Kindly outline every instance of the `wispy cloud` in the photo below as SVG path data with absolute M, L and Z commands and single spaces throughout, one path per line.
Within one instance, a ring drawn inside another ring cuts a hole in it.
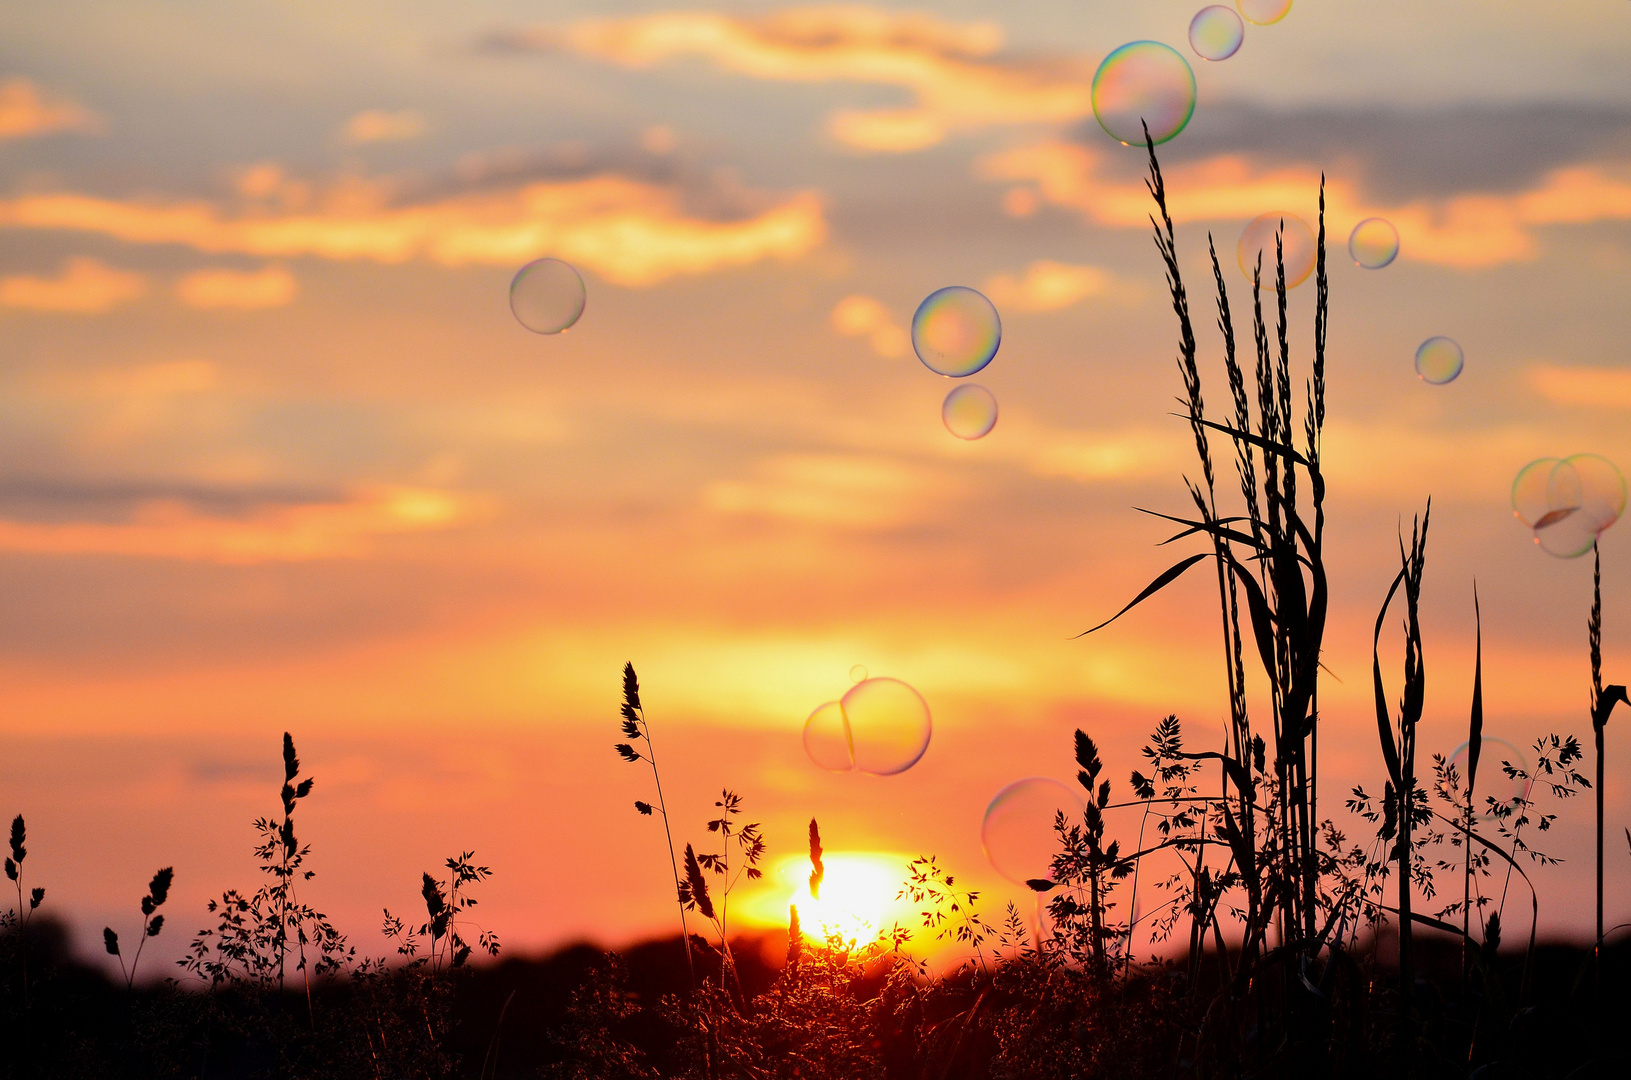
M 479 508 L 477 502 L 448 492 L 408 487 L 363 489 L 340 501 L 260 505 L 241 517 L 205 513 L 190 501 L 160 498 L 141 501 L 127 520 L 116 522 L 90 521 L 48 522 L 0 519 L 0 551 L 68 556 L 107 555 L 243 564 L 363 557 L 372 551 L 376 538 L 392 534 L 448 528 L 466 521 Z
M 914 101 L 906 107 L 838 111 L 828 118 L 828 131 L 838 142 L 862 151 L 906 152 L 932 146 L 951 134 L 997 125 L 1066 122 L 1090 115 L 1092 65 L 1073 58 L 1005 58 L 997 55 L 1002 43 L 1002 30 L 991 23 L 952 23 L 927 14 L 888 11 L 862 6 L 827 6 L 791 9 L 760 16 L 684 11 L 578 22 L 563 28 L 543 27 L 495 35 L 487 41 L 491 48 L 548 52 L 568 51 L 636 69 L 678 57 L 701 57 L 728 71 L 760 79 L 813 83 L 843 81 L 898 87 L 910 91 Z
M 75 257 L 65 261 L 59 274 L 53 277 L 22 274 L 0 277 L 0 307 L 40 312 L 75 314 L 103 314 L 140 297 L 147 287 L 144 275 L 109 266 L 92 257 Z
M 798 193 L 754 215 L 720 221 L 687 215 L 676 188 L 613 174 L 540 182 L 419 202 L 392 203 L 387 185 L 351 180 L 317 198 L 263 167 L 246 174 L 244 189 L 278 194 L 280 203 L 234 210 L 209 202 L 109 198 L 73 192 L 28 194 L 0 200 L 0 228 L 76 231 L 106 236 L 132 244 L 174 244 L 213 254 L 239 254 L 270 258 L 308 257 L 398 263 L 420 259 L 451 266 L 473 264 L 518 265 L 543 253 L 557 255 L 622 286 L 646 286 L 680 274 L 697 274 L 772 258 L 796 258 L 822 243 L 827 232 L 821 202 L 813 192 Z
M 298 281 L 285 267 L 271 265 L 256 271 L 240 271 L 228 268 L 207 268 L 184 275 L 176 284 L 176 295 L 185 305 L 206 309 L 254 310 L 283 306 L 293 302 L 298 292 Z
M 0 81 L 0 140 L 32 137 L 63 131 L 94 133 L 103 130 L 103 122 L 98 115 L 69 100 L 47 95 L 28 79 L 20 76 Z
M 412 110 L 395 111 L 365 110 L 351 117 L 344 126 L 343 135 L 345 141 L 356 144 L 409 141 L 419 138 L 425 131 L 425 120 L 419 113 Z
M 895 320 L 885 305 L 873 297 L 856 294 L 845 297 L 836 304 L 831 314 L 831 324 L 836 331 L 845 336 L 865 338 L 878 356 L 889 358 L 905 356 L 910 348 L 910 336 Z
M 937 502 L 944 500 L 954 487 L 952 481 L 933 470 L 904 461 L 876 456 L 840 454 L 785 454 L 761 462 L 750 479 L 715 482 L 706 489 L 705 501 L 710 508 L 725 513 L 764 516 L 841 529 L 886 529 L 906 524 Z
M 1631 409 L 1631 369 L 1568 367 L 1541 365 L 1529 370 L 1529 381 L 1536 392 L 1549 401 L 1557 404 L 1599 409 Z
M 1345 177 L 1327 177 L 1328 220 L 1337 238 L 1366 216 L 1384 216 L 1393 222 L 1401 236 L 1401 258 L 1462 268 L 1479 268 L 1532 258 L 1537 252 L 1537 227 L 1631 220 L 1631 180 L 1608 165 L 1578 164 L 1553 169 L 1527 190 L 1497 194 L 1473 192 L 1383 206 Z M 981 173 L 989 179 L 1033 185 L 1045 201 L 1073 210 L 1095 224 L 1113 227 L 1148 228 L 1149 198 L 1141 180 L 1112 175 L 1106 152 L 1081 144 L 1052 140 L 997 153 L 981 162 Z M 1311 165 L 1263 166 L 1243 155 L 1222 154 L 1166 168 L 1172 215 L 1179 222 L 1247 219 L 1272 210 L 1300 211 L 1312 221 L 1321 172 Z
M 984 284 L 986 294 L 1001 311 L 1019 313 L 1035 313 L 1062 310 L 1088 299 L 1103 298 L 1127 299 L 1137 296 L 1132 287 L 1098 266 L 1070 264 L 1047 260 L 1030 263 L 1022 277 L 1002 273 L 988 278 Z

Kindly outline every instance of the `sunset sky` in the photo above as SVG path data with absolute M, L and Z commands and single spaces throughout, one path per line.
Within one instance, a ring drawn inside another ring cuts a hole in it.
M 812 6 L 646 2 L 62 3 L 12 5 L 0 50 L 0 813 L 27 815 L 30 877 L 91 948 L 104 921 L 122 930 L 154 869 L 176 866 L 164 955 L 175 957 L 222 888 L 254 886 L 251 820 L 276 809 L 280 733 L 291 730 L 316 788 L 297 825 L 315 850 L 306 896 L 375 954 L 379 910 L 412 911 L 420 873 L 469 848 L 494 869 L 481 917 L 513 949 L 673 932 L 675 915 L 660 827 L 632 811 L 650 776 L 613 756 L 622 664 L 638 668 L 678 838 L 698 840 L 722 786 L 742 793 L 776 860 L 800 854 L 812 814 L 834 853 L 938 857 L 1000 904 L 1016 894 L 983 859 L 978 824 L 992 794 L 1020 776 L 1073 777 L 1069 735 L 1080 726 L 1100 740 L 1120 791 L 1150 729 L 1176 711 L 1197 747 L 1220 741 L 1225 702 L 1212 586 L 1198 574 L 1103 633 L 1075 641 L 1176 559 L 1160 523 L 1132 508 L 1181 509 L 1194 449 L 1174 410 L 1176 331 L 1149 233 L 1142 151 L 1117 145 L 1093 121 L 1088 85 L 1108 51 L 1144 37 L 1179 47 L 1194 64 L 1200 100 L 1189 128 L 1161 149 L 1214 404 L 1225 401 L 1204 245 L 1215 235 L 1238 302 L 1248 285 L 1231 264 L 1241 227 L 1266 210 L 1313 216 L 1323 170 L 1332 238 L 1328 461 L 1332 581 L 1322 807 L 1382 778 L 1368 679 L 1371 622 L 1398 562 L 1397 529 L 1433 497 L 1425 626 L 1429 685 L 1422 758 L 1463 741 L 1472 673 L 1474 579 L 1483 604 L 1487 732 L 1524 746 L 1546 730 L 1588 735 L 1586 639 L 1591 563 L 1542 554 L 1506 504 L 1512 476 L 1529 460 L 1590 450 L 1631 466 L 1631 6 L 1623 0 L 1302 0 L 1221 64 L 1195 58 L 1184 32 L 1201 0 L 1047 0 Z M 854 664 L 914 684 L 934 709 L 934 742 L 919 765 L 893 778 L 820 772 L 803 754 L 803 717 L 847 689 Z M 980 380 L 1001 402 L 993 434 L 965 444 L 941 427 L 943 380 L 913 358 L 905 329 L 923 296 L 951 283 L 981 288 L 1003 313 L 1004 342 Z M 558 338 L 529 334 L 506 307 L 512 273 L 542 254 L 573 262 L 588 284 L 583 319 Z M 1558 933 L 1589 925 L 1590 805 L 1567 807 L 1550 846 L 1569 860 L 1543 876 L 1543 921 Z M 1603 535 L 1605 675 L 1631 680 L 1631 540 L 1622 524 Z M 1615 837 L 1631 817 L 1631 715 L 1610 727 L 1610 924 L 1631 917 L 1631 858 Z M 1372 214 L 1397 224 L 1403 252 L 1385 271 L 1358 270 L 1344 253 L 1349 229 Z M 1439 333 L 1462 343 L 1466 373 L 1440 388 L 1415 377 L 1416 344 Z M 1293 347 L 1307 364 L 1313 286 L 1292 292 Z M 752 910 L 779 919 L 795 877 L 771 872 Z

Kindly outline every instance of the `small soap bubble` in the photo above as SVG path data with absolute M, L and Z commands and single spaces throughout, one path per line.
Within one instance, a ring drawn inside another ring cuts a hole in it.
M 997 401 L 990 391 L 977 384 L 965 384 L 956 387 L 945 397 L 942 408 L 942 419 L 947 430 L 958 438 L 966 440 L 977 440 L 989 433 L 996 423 L 998 414 Z
M 1248 281 L 1253 280 L 1261 258 L 1261 279 L 1264 290 L 1273 290 L 1278 287 L 1277 258 L 1283 258 L 1287 289 L 1295 288 L 1308 278 L 1314 269 L 1316 254 L 1316 241 L 1308 225 L 1297 215 L 1286 212 L 1269 212 L 1254 218 L 1243 230 L 1237 245 L 1237 261 Z M 1277 256 L 1276 235 L 1280 234 L 1280 251 Z
M 1012 782 L 996 794 L 985 812 L 981 832 L 982 843 L 989 861 L 1002 876 L 1017 884 L 1052 880 L 1052 860 L 1063 848 L 1054 827 L 1057 814 L 1063 812 L 1067 824 L 1080 824 L 1085 805 L 1073 788 L 1050 778 L 1034 777 Z
M 557 334 L 573 326 L 582 315 L 586 301 L 585 285 L 577 270 L 569 264 L 554 258 L 541 258 L 525 265 L 515 274 L 510 287 L 510 306 L 515 318 L 526 328 L 538 334 Z
M 910 769 L 926 752 L 932 733 L 932 722 L 929 707 L 921 695 L 907 683 L 889 677 L 866 678 L 852 687 L 840 701 L 852 751 L 854 768 L 878 775 L 892 775 Z
M 859 683 L 866 680 L 869 674 L 868 669 L 863 665 L 858 664 L 851 667 L 849 674 L 852 684 Z
M 1503 761 L 1529 774 L 1529 761 L 1523 752 L 1505 739 L 1484 736 L 1481 740 L 1477 778 L 1473 792 L 1475 809 L 1481 809 L 1487 816 L 1491 809 L 1486 797 L 1493 796 L 1499 806 L 1510 807 L 1515 799 L 1527 799 L 1533 780 L 1509 777 L 1502 766 Z M 1449 763 L 1456 768 L 1462 801 L 1465 797 L 1468 781 L 1469 743 L 1462 743 L 1449 758 Z
M 1241 13 L 1248 21 L 1258 25 L 1267 25 L 1275 23 L 1286 17 L 1292 7 L 1292 0 L 1236 0 Z
M 986 297 L 975 289 L 951 285 L 931 293 L 919 306 L 912 320 L 911 337 L 914 350 L 923 364 L 938 374 L 959 378 L 974 374 L 985 367 L 996 354 L 1001 341 L 1001 323 L 996 309 Z
M 1560 463 L 1558 458 L 1542 458 L 1529 463 L 1520 470 L 1514 480 L 1511 492 L 1511 503 L 1514 514 L 1527 526 L 1533 528 L 1538 526 L 1543 519 L 1560 509 L 1573 510 L 1573 506 L 1561 508 L 1550 505 L 1549 481 L 1554 468 Z
M 1240 16 L 1231 8 L 1221 5 L 1212 5 L 1201 9 L 1194 17 L 1189 26 L 1189 41 L 1196 54 L 1210 61 L 1221 61 L 1232 57 L 1239 49 L 1243 40 L 1244 29 Z
M 1350 255 L 1358 266 L 1367 269 L 1379 269 L 1387 266 L 1395 260 L 1399 251 L 1399 236 L 1393 224 L 1385 219 L 1373 217 L 1361 221 L 1352 231 L 1349 242 Z
M 840 703 L 834 700 L 819 706 L 807 718 L 803 731 L 803 743 L 807 754 L 818 767 L 831 771 L 850 771 L 853 767 L 853 757 L 848 730 Z
M 1444 385 L 1456 379 L 1462 372 L 1464 364 L 1464 354 L 1458 343 L 1448 337 L 1436 336 L 1424 340 L 1415 353 L 1415 368 L 1418 375 L 1423 381 L 1433 385 Z
M 1193 71 L 1181 54 L 1164 44 L 1152 41 L 1137 41 L 1124 45 L 1110 53 L 1096 70 L 1090 94 L 1095 115 L 1104 131 L 1127 146 L 1145 146 L 1149 141 L 1161 145 L 1182 131 L 1193 115 L 1196 99 L 1196 84 Z M 1143 130 L 1148 125 L 1148 140 Z

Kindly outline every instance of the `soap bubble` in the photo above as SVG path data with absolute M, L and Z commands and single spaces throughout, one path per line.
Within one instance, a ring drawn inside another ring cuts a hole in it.
M 1237 245 L 1237 261 L 1248 282 L 1254 278 L 1260 256 L 1263 288 L 1272 290 L 1277 288 L 1277 266 L 1276 233 L 1281 235 L 1281 256 L 1284 263 L 1286 288 L 1294 288 L 1307 279 L 1314 269 L 1316 254 L 1315 238 L 1308 225 L 1297 215 L 1286 212 L 1269 212 L 1255 218 L 1244 228 Z
M 1148 125 L 1149 139 L 1159 146 L 1180 133 L 1192 117 L 1196 100 L 1195 76 L 1187 61 L 1169 46 L 1153 41 L 1137 41 L 1124 45 L 1110 53 L 1096 70 L 1090 94 L 1095 115 L 1106 132 L 1125 145 L 1147 146 L 1144 127 Z
M 879 775 L 890 775 L 902 772 L 914 765 L 926 751 L 932 734 L 930 710 L 923 698 L 913 687 L 897 679 L 881 677 L 866 679 L 852 686 L 840 701 L 847 724 L 855 769 Z
M 1577 454 L 1565 459 L 1558 464 L 1548 482 L 1549 493 L 1561 476 L 1567 475 L 1566 489 L 1578 511 L 1590 526 L 1600 531 L 1614 524 L 1624 512 L 1627 499 L 1627 486 L 1624 477 L 1610 460 L 1595 454 Z
M 1231 9 L 1222 5 L 1213 5 L 1201 9 L 1193 18 L 1189 27 L 1189 41 L 1194 51 L 1201 57 L 1210 61 L 1221 61 L 1229 58 L 1237 52 L 1243 41 L 1243 27 L 1240 17 Z
M 852 684 L 861 682 L 866 680 L 869 674 L 868 670 L 864 665 L 856 664 L 850 670 L 849 674 Z
M 852 767 L 852 753 L 849 734 L 840 702 L 832 701 L 817 707 L 806 720 L 803 732 L 803 743 L 807 754 L 816 765 L 829 771 L 849 771 Z
M 582 315 L 586 301 L 585 285 L 577 270 L 569 264 L 554 258 L 541 258 L 525 265 L 515 274 L 510 287 L 510 306 L 515 318 L 526 328 L 539 334 L 557 334 L 574 325 Z
M 961 286 L 950 286 L 931 293 L 919 306 L 912 320 L 911 336 L 914 349 L 923 364 L 938 374 L 959 378 L 973 374 L 984 368 L 996 354 L 1001 341 L 1001 323 L 996 309 L 984 295 L 974 289 Z
M 1554 468 L 1560 463 L 1558 458 L 1542 458 L 1529 463 L 1520 470 L 1512 484 L 1511 503 L 1515 515 L 1526 525 L 1532 528 L 1537 526 L 1550 514 L 1573 510 L 1576 506 L 1558 507 L 1550 504 L 1549 481 Z
M 992 430 L 997 420 L 997 401 L 990 391 L 977 384 L 965 384 L 956 387 L 945 397 L 942 408 L 942 419 L 947 430 L 960 439 L 975 440 L 983 437 Z
M 1600 532 L 1579 509 L 1563 512 L 1553 520 L 1536 527 L 1534 531 L 1535 542 L 1545 552 L 1559 558 L 1576 558 L 1591 551 L 1596 542 Z
M 1061 842 L 1054 828 L 1056 815 L 1062 811 L 1068 824 L 1079 823 L 1086 806 L 1072 787 L 1050 778 L 1032 777 L 1011 783 L 998 792 L 987 808 L 981 828 L 982 845 L 992 866 L 1004 877 L 1018 884 L 1052 879 L 1052 859 L 1061 851 Z
M 1415 368 L 1418 375 L 1423 381 L 1433 385 L 1444 385 L 1456 379 L 1462 372 L 1464 364 L 1464 355 L 1460 346 L 1452 339 L 1442 336 L 1435 336 L 1425 340 L 1418 348 L 1415 355 Z
M 1236 0 L 1241 13 L 1248 21 L 1258 25 L 1269 25 L 1282 20 L 1290 11 L 1293 0 Z
M 1501 762 L 1508 762 L 1526 773 L 1530 771 L 1527 756 L 1507 740 L 1484 736 L 1481 741 L 1477 782 L 1474 791 L 1474 805 L 1488 814 L 1487 796 L 1494 796 L 1499 804 L 1510 807 L 1514 800 L 1528 797 L 1533 781 L 1507 776 Z M 1468 780 L 1467 771 L 1469 743 L 1462 743 L 1450 757 L 1450 764 L 1455 765 L 1459 778 L 1461 797 L 1465 798 Z
M 1365 269 L 1380 269 L 1392 263 L 1399 253 L 1399 235 L 1393 224 L 1385 219 L 1373 217 L 1361 221 L 1352 231 L 1349 242 L 1349 252 L 1356 264 Z

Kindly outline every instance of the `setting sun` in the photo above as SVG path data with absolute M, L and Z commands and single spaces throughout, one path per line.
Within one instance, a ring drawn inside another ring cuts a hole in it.
M 766 876 L 768 887 L 748 901 L 747 918 L 764 926 L 786 927 L 791 906 L 797 907 L 803 932 L 810 940 L 836 936 L 853 945 L 866 945 L 898 923 L 908 927 L 915 925 L 913 907 L 898 897 L 910 858 L 904 854 L 879 852 L 837 852 L 824 854 L 824 872 L 819 898 L 812 897 L 809 880 L 811 865 L 805 856 L 789 856 L 777 861 Z

